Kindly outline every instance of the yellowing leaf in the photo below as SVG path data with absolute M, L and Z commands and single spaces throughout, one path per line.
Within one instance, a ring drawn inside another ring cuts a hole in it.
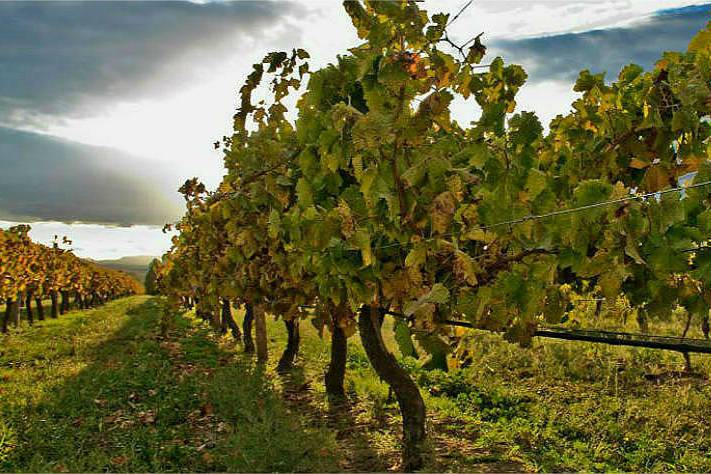
M 457 249 L 454 259 L 454 273 L 461 279 L 473 286 L 477 284 L 478 280 L 476 274 L 478 267 L 473 259 L 467 254 Z
M 355 233 L 353 238 L 357 247 L 360 249 L 364 266 L 371 266 L 374 262 L 374 258 L 372 253 L 371 242 L 371 238 L 370 234 L 368 230 L 363 228 L 359 228 Z
M 666 170 L 659 166 L 654 166 L 649 168 L 645 174 L 644 181 L 645 189 L 649 191 L 657 191 L 665 188 L 669 186 L 669 175 Z
M 432 208 L 432 228 L 435 233 L 445 233 L 448 229 L 454 215 L 456 204 L 455 198 L 452 192 L 446 191 L 435 198 Z
M 487 243 L 493 242 L 496 238 L 496 234 L 489 232 L 483 230 L 478 228 L 476 228 L 468 231 L 462 236 L 462 240 L 470 240 L 481 241 Z
M 688 48 L 690 52 L 707 52 L 711 51 L 711 26 L 707 24 L 706 28 L 700 31 L 691 41 Z
M 634 169 L 644 169 L 650 166 L 650 162 L 644 161 L 638 158 L 633 158 L 630 162 L 629 166 Z
M 405 262 L 405 267 L 413 267 L 417 268 L 424 264 L 426 260 L 427 256 L 427 249 L 425 245 L 420 244 L 412 248 L 406 257 Z

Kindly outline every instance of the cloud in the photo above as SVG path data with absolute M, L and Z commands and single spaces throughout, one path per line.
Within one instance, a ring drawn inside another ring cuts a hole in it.
M 122 152 L 108 148 L 88 146 L 37 134 L 0 128 L 0 219 L 21 221 L 53 220 L 67 222 L 76 221 L 124 225 L 139 224 L 160 225 L 177 217 L 180 213 L 180 198 L 175 191 L 177 185 L 163 173 L 148 164 Z
M 201 4 L 176 2 L 0 2 L 0 120 L 7 125 L 42 122 L 42 116 L 74 116 L 95 115 L 116 100 L 151 97 L 176 87 L 193 85 L 210 75 L 210 65 L 216 64 L 231 50 L 243 48 L 245 44 L 269 37 L 279 25 L 298 15 L 303 8 L 295 3 L 264 1 L 242 1 L 238 2 Z
M 537 37 L 548 35 L 581 32 L 627 25 L 649 16 L 662 9 L 678 8 L 696 4 L 699 0 L 478 0 L 469 7 L 451 28 L 451 37 L 462 41 L 479 32 L 485 32 L 485 39 L 517 39 Z M 431 11 L 443 11 L 455 14 L 464 3 L 451 0 L 427 0 L 426 4 Z
M 92 224 L 66 224 L 58 222 L 31 222 L 30 237 L 36 242 L 51 245 L 55 236 L 61 237 L 66 236 L 72 240 L 71 250 L 79 257 L 97 259 L 115 259 L 128 255 L 161 255 L 170 248 L 172 233 L 162 233 L 160 227 L 142 226 L 121 227 Z M 5 229 L 21 222 L 0 220 L 0 229 Z
M 711 9 L 711 4 L 707 5 L 665 10 L 643 20 L 620 27 L 515 40 L 497 40 L 490 44 L 492 54 L 503 56 L 507 61 L 521 64 L 528 72 L 532 81 L 574 81 L 581 69 L 589 69 L 594 72 L 606 71 L 608 80 L 615 78 L 623 66 L 633 62 L 649 69 L 665 51 L 685 51 L 690 40 L 694 34 L 705 26 L 709 18 L 708 13 Z

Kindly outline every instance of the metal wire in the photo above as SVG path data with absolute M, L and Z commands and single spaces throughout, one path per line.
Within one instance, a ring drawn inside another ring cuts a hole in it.
M 447 24 L 446 27 L 448 27 L 456 21 L 469 7 L 473 2 L 473 0 L 469 0 L 458 12 Z
M 475 227 L 466 231 L 479 230 L 487 230 L 503 226 L 510 226 L 538 220 L 581 212 L 614 204 L 618 204 L 631 201 L 642 200 L 652 197 L 656 197 L 674 192 L 679 192 L 704 186 L 711 185 L 711 180 L 706 181 L 685 186 L 680 186 L 659 191 L 636 195 L 632 195 L 625 197 L 612 200 L 604 201 L 574 208 L 570 208 L 537 215 L 530 215 L 518 218 Z M 373 250 L 393 247 L 407 245 L 407 243 L 394 242 L 377 247 L 373 247 Z M 433 237 L 421 239 L 427 241 L 456 235 L 457 233 L 452 232 Z

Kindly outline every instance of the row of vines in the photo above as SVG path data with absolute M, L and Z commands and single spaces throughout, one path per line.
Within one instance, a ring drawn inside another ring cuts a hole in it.
M 36 319 L 45 320 L 43 300 L 49 298 L 51 302 L 49 317 L 56 318 L 67 311 L 73 306 L 83 309 L 103 304 L 113 299 L 142 292 L 142 288 L 136 280 L 122 272 L 105 268 L 77 257 L 71 251 L 60 248 L 59 242 L 55 241 L 51 247 L 32 242 L 29 236 L 30 226 L 22 225 L 0 231 L 0 301 L 6 305 L 2 323 L 2 332 L 8 332 L 10 322 L 19 327 L 21 322 L 21 306 L 25 305 L 27 322 L 32 325 Z M 68 244 L 72 243 L 65 238 L 63 243 Z
M 291 337 L 278 367 L 287 371 L 298 348 L 298 322 L 305 319 L 331 332 L 332 358 L 325 380 L 329 397 L 342 398 L 348 337 L 358 333 L 374 370 L 394 390 L 403 418 L 403 470 L 422 467 L 426 408 L 416 385 L 383 343 L 381 328 L 386 313 L 401 316 L 394 330 L 401 346 L 417 344 L 436 361 L 451 348 L 456 335 L 444 322 L 455 318 L 527 346 L 538 325 L 559 322 L 582 292 L 613 301 L 621 297 L 644 318 L 657 318 L 681 307 L 707 325 L 711 293 L 711 163 L 709 159 L 711 99 L 711 28 L 699 32 L 685 53 L 665 53 L 650 72 L 632 64 L 623 69 L 616 80 L 608 83 L 601 74 L 582 71 L 574 87 L 580 95 L 567 115 L 553 119 L 546 134 L 535 112 L 517 111 L 516 96 L 528 77 L 522 68 L 497 58 L 481 65 L 487 51 L 479 35 L 459 44 L 446 33 L 453 18 L 446 14 L 428 15 L 415 1 L 344 1 L 361 43 L 321 69 L 311 71 L 306 50 L 271 53 L 255 66 L 241 89 L 233 134 L 214 145 L 223 148 L 226 174 L 218 189 L 210 192 L 194 178 L 181 187 L 188 211 L 177 224 L 172 248 L 161 261 L 157 282 L 174 312 L 186 304 L 220 330 L 241 334 L 231 315 L 231 305 L 246 305 L 244 336 L 251 350 L 251 329 L 254 324 L 258 361 L 267 361 L 265 313 L 284 321 Z M 469 124 L 457 123 L 450 115 L 455 100 L 471 110 Z

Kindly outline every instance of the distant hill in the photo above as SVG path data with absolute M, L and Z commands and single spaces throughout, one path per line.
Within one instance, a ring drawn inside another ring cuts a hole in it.
M 127 256 L 119 259 L 111 260 L 99 260 L 95 262 L 98 264 L 110 268 L 123 271 L 133 276 L 143 284 L 150 262 L 157 257 L 151 256 Z

